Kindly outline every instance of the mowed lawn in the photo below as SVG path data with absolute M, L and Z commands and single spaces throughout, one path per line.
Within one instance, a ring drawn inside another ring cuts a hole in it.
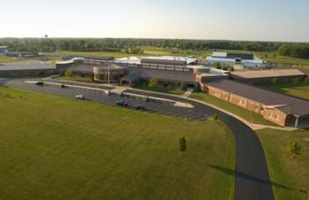
M 277 130 L 266 129 L 257 131 L 257 134 L 261 140 L 264 148 L 269 169 L 270 175 L 273 183 L 273 189 L 276 199 L 281 200 L 281 199 L 286 200 L 292 199 L 295 200 L 303 200 L 305 196 L 305 193 L 300 191 L 301 190 L 309 192 L 309 131 L 300 130 L 298 131 L 289 132 Z M 302 147 L 302 151 L 300 155 L 295 158 L 291 158 L 288 154 L 287 147 L 292 141 L 296 141 L 300 143 Z
M 59 199 L 63 200 L 128 199 L 140 200 L 159 199 L 181 200 L 218 199 L 233 199 L 234 185 L 234 177 L 216 170 L 211 165 L 220 166 L 234 170 L 235 162 L 235 145 L 232 133 L 222 122 L 213 120 L 203 121 L 185 121 L 184 119 L 151 114 L 93 103 L 54 96 L 4 88 L 0 87 L 0 199 L 11 200 L 40 200 Z M 187 140 L 187 151 L 182 154 L 179 150 L 179 139 L 185 136 Z
M 279 126 L 263 118 L 263 116 L 261 115 L 245 109 L 243 108 L 223 100 L 212 96 L 206 93 L 202 92 L 193 92 L 190 97 L 211 104 L 236 115 L 252 123 L 267 125 L 276 126 Z
M 279 83 L 277 84 L 263 84 L 259 86 L 262 87 L 262 88 L 276 92 L 277 92 L 290 95 L 304 98 L 309 99 L 309 83 L 300 83 L 296 85 L 295 85 L 292 83 Z

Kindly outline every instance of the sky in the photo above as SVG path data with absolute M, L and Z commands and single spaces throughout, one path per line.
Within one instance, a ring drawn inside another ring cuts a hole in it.
M 121 0 L 16 0 L 0 0 L 1 9 L 0 30 L 0 37 L 43 37 L 46 33 L 50 38 L 61 37 L 104 38 L 108 37 L 119 38 L 155 38 L 233 40 L 278 41 L 286 41 L 309 42 L 309 0 Z

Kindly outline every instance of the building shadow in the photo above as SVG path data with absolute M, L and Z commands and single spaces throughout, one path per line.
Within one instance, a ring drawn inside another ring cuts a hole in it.
M 208 166 L 216 170 L 228 175 L 242 178 L 250 181 L 259 183 L 267 185 L 272 185 L 272 186 L 287 190 L 297 190 L 297 189 L 289 187 L 279 183 L 261 179 L 251 175 L 227 168 L 215 165 L 209 164 L 208 165 Z

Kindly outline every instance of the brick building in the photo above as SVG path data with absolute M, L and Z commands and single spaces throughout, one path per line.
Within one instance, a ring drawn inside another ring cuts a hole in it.
M 309 126 L 309 101 L 302 99 L 272 92 L 238 82 L 229 80 L 218 80 L 202 84 L 202 90 L 213 96 L 229 102 L 233 104 L 246 109 L 262 115 L 266 119 L 281 126 L 302 127 Z

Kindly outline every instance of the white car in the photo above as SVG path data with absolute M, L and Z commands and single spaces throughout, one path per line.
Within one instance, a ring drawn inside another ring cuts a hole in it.
M 75 96 L 77 99 L 85 100 L 85 98 L 83 94 L 79 94 Z

